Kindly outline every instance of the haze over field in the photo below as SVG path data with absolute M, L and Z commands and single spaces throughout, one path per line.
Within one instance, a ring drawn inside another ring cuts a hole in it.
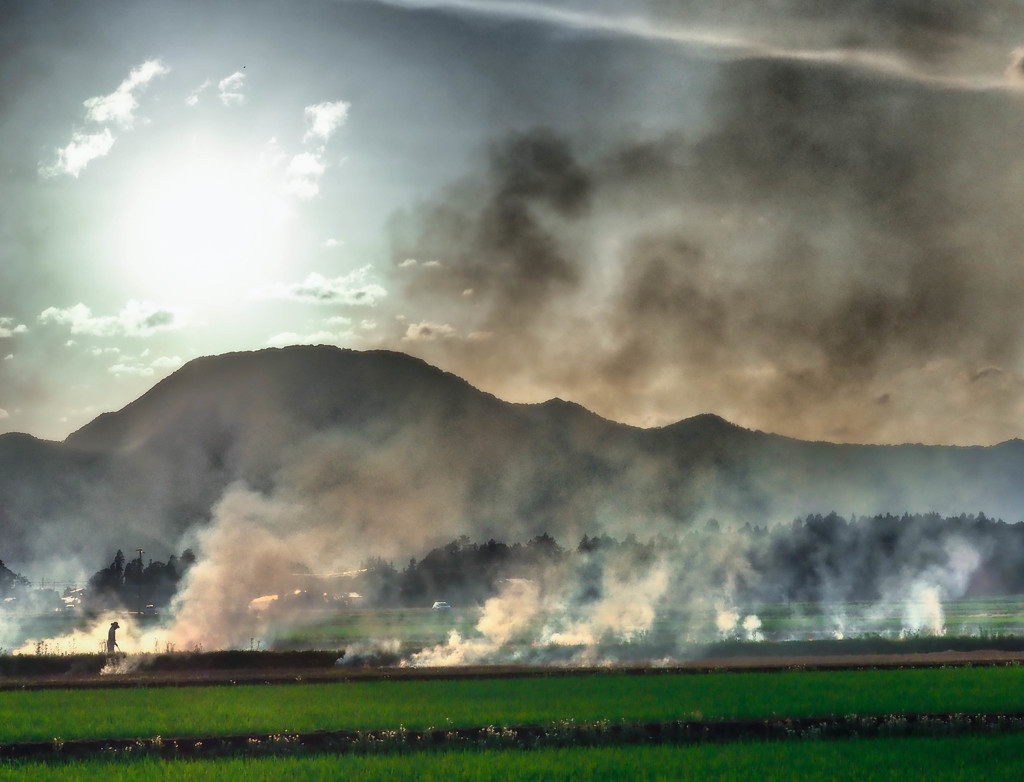
M 805 514 L 977 514 L 1020 521 L 1024 425 L 1024 220 L 1024 9 L 1003 0 L 790 0 L 717 4 L 687 0 L 300 0 L 130 1 L 9 0 L 0 9 L 0 392 L 0 518 L 7 561 L 72 581 L 136 544 L 160 557 L 193 545 L 198 556 L 175 613 L 180 642 L 235 646 L 250 636 L 249 599 L 289 586 L 296 563 L 315 571 L 357 566 L 365 556 L 407 557 L 461 535 L 521 542 L 549 532 L 571 547 L 584 534 L 686 537 L 675 560 L 609 566 L 597 597 L 573 613 L 575 581 L 508 583 L 489 616 L 560 616 L 559 638 L 638 632 L 679 594 L 707 598 L 730 631 L 758 632 L 731 600 L 763 550 L 735 536 L 745 523 L 775 528 Z M 997 545 L 947 529 L 935 538 L 909 524 L 881 547 L 894 574 L 876 592 L 929 609 L 976 583 Z M 455 644 L 435 651 L 444 660 L 478 653 Z M 496 621 L 484 635 L 500 646 L 509 626 Z M 709 517 L 721 521 L 720 538 L 700 538 Z M 196 598 L 214 592 L 230 596 L 213 607 Z
M 0 104 L 0 259 L 0 430 L 61 439 L 102 412 L 120 408 L 193 356 L 295 343 L 394 348 L 422 357 L 507 400 L 572 399 L 612 420 L 651 426 L 711 412 L 750 428 L 830 441 L 991 444 L 1022 435 L 1021 227 L 1024 10 L 1000 0 L 815 1 L 753 3 L 412 0 L 301 0 L 297 2 L 13 2 L 1 11 L 0 60 L 6 84 Z
M 285 628 L 308 619 L 310 608 L 345 614 L 348 592 L 363 594 L 358 606 L 428 608 L 433 599 L 448 598 L 462 612 L 481 612 L 475 636 L 453 635 L 446 644 L 417 652 L 414 662 L 457 663 L 509 658 L 508 641 L 534 640 L 541 659 L 588 661 L 618 656 L 616 646 L 658 639 L 638 652 L 673 657 L 700 640 L 762 637 L 759 606 L 794 602 L 814 614 L 806 623 L 816 635 L 844 634 L 883 624 L 887 632 L 945 633 L 942 602 L 965 596 L 1001 596 L 1023 590 L 1024 524 L 1015 523 L 1024 504 L 1024 441 L 988 447 L 842 445 L 813 443 L 743 429 L 707 414 L 656 430 L 607 421 L 571 402 L 511 405 L 413 357 L 386 351 L 358 352 L 323 346 L 295 346 L 196 359 L 119 412 L 102 415 L 59 444 L 13 434 L 0 435 L 0 514 L 6 563 L 37 581 L 82 583 L 122 550 L 140 547 L 154 560 L 191 548 L 196 563 L 171 575 L 177 593 L 158 628 L 138 627 L 124 616 L 126 650 L 217 648 L 272 642 Z M 120 612 L 144 605 L 138 562 L 90 578 L 86 603 L 113 611 L 71 637 L 46 641 L 50 649 L 81 649 Z M 23 601 L 0 614 L 0 644 L 24 649 Z M 397 649 L 392 638 L 373 637 L 371 648 Z M 504 554 L 495 541 L 525 548 Z M 470 544 L 486 545 L 481 560 Z

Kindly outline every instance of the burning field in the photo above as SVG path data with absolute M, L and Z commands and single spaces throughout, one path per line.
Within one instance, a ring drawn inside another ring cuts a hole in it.
M 772 531 L 712 524 L 645 541 L 586 536 L 572 549 L 543 534 L 523 543 L 452 541 L 413 558 L 401 571 L 385 560 L 330 543 L 317 528 L 297 526 L 287 514 L 303 512 L 239 490 L 220 504 L 216 520 L 198 537 L 195 557 L 168 603 L 151 610 L 129 609 L 143 593 L 130 573 L 143 573 L 141 563 L 113 577 L 121 592 L 107 593 L 108 604 L 84 602 L 79 610 L 40 612 L 25 589 L 0 614 L 3 644 L 17 656 L 90 654 L 100 651 L 114 622 L 117 646 L 132 661 L 143 655 L 224 651 L 344 650 L 344 664 L 425 667 L 488 665 L 551 665 L 559 667 L 634 665 L 672 666 L 716 655 L 715 649 L 739 645 L 752 657 L 781 645 L 862 643 L 935 644 L 928 651 L 940 651 L 957 639 L 979 650 L 1024 636 L 1024 600 L 1010 590 L 1018 586 L 1011 565 L 1020 550 L 1022 527 L 983 518 L 882 517 L 852 520 L 815 516 Z

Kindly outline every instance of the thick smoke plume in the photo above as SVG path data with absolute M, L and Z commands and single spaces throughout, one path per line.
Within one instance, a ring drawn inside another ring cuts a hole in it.
M 616 137 L 550 129 L 521 132 L 494 143 L 480 173 L 454 185 L 393 222 L 394 278 L 404 286 L 403 315 L 395 342 L 506 398 L 533 399 L 558 393 L 608 417 L 647 425 L 712 411 L 745 425 L 811 439 L 888 442 L 993 442 L 1024 429 L 1019 367 L 1024 329 L 1017 301 L 1023 282 L 1018 256 L 1024 233 L 1015 208 L 1021 197 L 1019 124 L 1024 118 L 1024 101 L 1018 93 L 936 89 L 825 64 L 758 55 L 717 65 L 705 89 L 702 122 L 667 131 L 624 126 Z M 961 18 L 923 13 L 921 25 Z M 995 76 L 1001 79 L 1011 52 L 1007 47 Z
M 366 549 L 366 542 L 354 543 L 347 530 L 332 529 L 318 521 L 320 517 L 298 502 L 269 498 L 240 484 L 230 488 L 214 510 L 212 522 L 197 533 L 194 543 L 197 561 L 188 571 L 165 619 L 156 627 L 127 620 L 124 613 L 106 612 L 85 628 L 65 637 L 25 642 L 18 651 L 28 654 L 42 643 L 49 649 L 92 652 L 114 618 L 124 625 L 118 640 L 123 651 L 130 653 L 151 653 L 242 648 L 271 646 L 277 634 L 308 619 L 302 608 L 326 606 L 328 594 L 307 594 L 309 585 L 320 581 L 314 574 L 333 573 L 360 561 Z M 281 610 L 260 611 L 261 597 L 265 606 L 280 602 Z M 300 592 L 305 602 L 288 603 L 287 599 Z
M 798 640 L 876 635 L 894 638 L 976 632 L 976 627 L 947 627 L 943 605 L 967 595 L 984 561 L 977 544 L 953 532 L 938 534 L 934 555 L 917 561 L 895 552 L 870 575 L 853 559 L 844 566 L 826 557 L 842 555 L 839 540 L 810 542 L 817 520 L 810 518 L 807 530 L 773 534 L 770 542 L 760 532 L 722 530 L 716 524 L 677 540 L 604 544 L 536 572 L 532 578 L 511 578 L 482 607 L 473 635 L 452 631 L 446 642 L 409 656 L 406 665 L 437 666 L 516 661 L 568 665 L 679 661 L 702 653 L 704 647 L 716 641 Z M 788 563 L 801 578 L 778 582 L 763 561 L 768 546 L 804 536 L 810 561 Z M 779 606 L 786 606 L 801 630 L 780 635 L 778 627 L 768 627 L 759 612 L 766 608 L 778 619 Z M 801 615 L 798 606 L 816 607 L 813 614 Z

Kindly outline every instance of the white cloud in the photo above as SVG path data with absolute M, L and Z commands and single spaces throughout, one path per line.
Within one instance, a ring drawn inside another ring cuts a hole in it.
M 155 359 L 150 363 L 150 366 L 156 369 L 175 369 L 179 367 L 184 363 L 180 356 L 173 356 L 169 357 L 163 356 Z
M 303 282 L 290 284 L 279 283 L 253 292 L 254 297 L 264 299 L 278 299 L 317 304 L 334 304 L 372 306 L 387 295 L 387 291 L 380 285 L 368 279 L 371 271 L 371 266 L 366 266 L 348 274 L 333 278 L 328 278 L 315 272 L 309 274 Z
M 118 377 L 127 376 L 135 376 L 148 377 L 154 375 L 154 369 L 150 367 L 132 363 L 119 363 L 108 368 L 108 372 Z
M 261 170 L 268 170 L 276 168 L 280 165 L 287 159 L 288 155 L 282 148 L 276 137 L 271 137 L 264 145 L 259 155 L 258 165 Z
M 185 100 L 185 104 L 190 107 L 196 106 L 200 101 L 200 96 L 205 90 L 211 86 L 212 82 L 208 79 L 207 79 L 187 96 Z
M 352 333 L 348 331 L 336 332 L 321 330 L 310 334 L 304 335 L 293 332 L 284 332 L 271 337 L 267 341 L 266 345 L 278 347 L 295 344 L 334 344 L 352 338 Z
M 159 357 L 147 363 L 143 360 L 148 357 L 150 351 L 147 349 L 137 356 L 123 356 L 119 362 L 108 367 L 108 372 L 119 377 L 153 377 L 158 370 L 176 369 L 182 365 L 182 360 L 179 356 L 167 357 Z
M 303 142 L 318 141 L 324 144 L 346 120 L 350 104 L 344 101 L 322 102 L 305 108 L 305 115 L 307 126 L 307 131 L 303 138 Z
M 245 101 L 245 96 L 242 92 L 245 86 L 245 74 L 238 71 L 221 80 L 218 84 L 219 97 L 224 106 L 233 106 L 242 105 Z
M 97 347 L 89 348 L 89 354 L 94 357 L 98 357 L 106 355 L 117 355 L 121 353 L 121 349 L 114 347 Z
M 327 168 L 320 155 L 316 153 L 300 153 L 292 158 L 285 172 L 286 182 L 285 186 L 286 192 L 299 198 L 306 200 L 316 197 L 319 192 L 319 180 Z
M 89 122 L 102 125 L 114 124 L 124 129 L 130 129 L 134 124 L 138 103 L 135 92 L 146 87 L 153 78 L 170 72 L 170 68 L 159 60 L 152 59 L 131 70 L 129 75 L 114 92 L 108 95 L 90 98 L 82 102 L 86 109 L 85 119 Z M 77 178 L 90 162 L 109 153 L 116 139 L 109 127 L 105 127 L 99 132 L 91 133 L 81 129 L 74 129 L 69 143 L 65 147 L 56 149 L 57 160 L 49 165 L 41 164 L 38 169 L 41 176 L 50 177 L 65 174 Z
M 134 94 L 136 90 L 144 88 L 154 77 L 169 73 L 170 69 L 158 59 L 150 60 L 131 70 L 129 75 L 114 92 L 106 96 L 88 98 L 83 105 L 87 108 L 86 119 L 99 124 L 115 123 L 125 128 L 133 126 L 138 103 Z
M 449 324 L 444 324 L 422 321 L 423 322 L 410 324 L 407 328 L 406 332 L 402 339 L 405 341 L 434 341 L 438 339 L 448 339 L 456 336 L 457 332 L 455 328 Z
M 4 409 L 0 407 L 0 420 L 5 419 L 9 417 L 9 413 Z
M 5 317 L 0 317 L 0 338 L 9 338 L 16 334 L 26 333 L 29 329 L 23 324 L 16 324 L 13 318 Z
M 64 174 L 77 178 L 92 160 L 107 155 L 114 144 L 115 139 L 109 128 L 105 128 L 101 133 L 89 134 L 77 130 L 73 132 L 71 140 L 67 146 L 57 150 L 57 161 L 47 166 L 40 166 L 39 171 L 42 176 L 51 177 Z
M 321 243 L 321 247 L 328 249 L 336 248 L 343 245 L 345 242 L 332 237 L 327 239 Z
M 178 314 L 171 310 L 148 302 L 140 302 L 132 300 L 127 303 L 119 314 L 112 316 L 93 316 L 89 308 L 81 303 L 65 309 L 51 307 L 43 311 L 37 318 L 40 323 L 68 326 L 72 334 L 106 337 L 116 336 L 147 337 L 160 331 L 178 328 L 182 324 Z
M 277 347 L 293 344 L 337 344 L 349 341 L 355 337 L 355 333 L 352 328 L 353 319 L 343 316 L 334 316 L 323 320 L 324 328 L 309 334 L 302 334 L 295 332 L 284 332 L 273 336 L 268 339 L 266 344 Z
M 6 355 L 3 360 L 5 361 L 9 361 L 14 359 L 14 354 L 12 353 Z
M 343 101 L 319 103 L 305 108 L 307 130 L 303 138 L 303 143 L 315 142 L 315 146 L 309 151 L 302 152 L 292 156 L 284 171 L 285 191 L 292 196 L 304 200 L 315 198 L 319 193 L 319 182 L 328 167 L 325 157 L 325 145 L 335 132 L 344 122 L 347 116 L 349 104 Z M 271 151 L 280 151 L 273 138 L 269 146 Z M 326 246 L 336 246 L 333 239 Z

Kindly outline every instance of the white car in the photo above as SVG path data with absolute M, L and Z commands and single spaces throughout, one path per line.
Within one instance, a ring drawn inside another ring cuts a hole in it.
M 435 601 L 432 606 L 432 611 L 450 611 L 451 607 L 449 603 L 442 601 Z

